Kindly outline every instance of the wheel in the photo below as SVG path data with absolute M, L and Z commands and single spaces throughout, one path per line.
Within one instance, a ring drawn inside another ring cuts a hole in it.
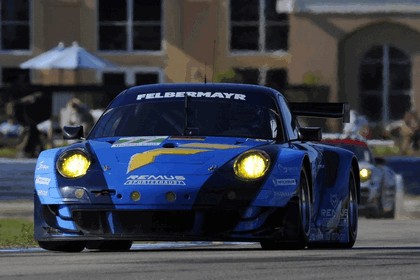
M 386 211 L 384 211 L 383 218 L 388 219 L 393 219 L 395 218 L 396 204 L 396 196 L 395 185 L 394 187 L 393 194 L 391 195 L 387 195 L 387 200 L 388 200 L 386 204 Z
M 81 241 L 38 241 L 39 246 L 43 249 L 51 251 L 73 252 L 80 252 L 84 250 L 86 243 L 87 242 Z
M 342 248 L 352 248 L 355 242 L 357 237 L 358 225 L 358 208 L 357 191 L 357 187 L 355 178 L 353 170 L 351 170 L 349 178 L 349 198 L 347 204 L 347 213 L 348 235 L 348 242 L 343 244 Z
M 131 247 L 133 242 L 130 240 L 107 240 L 103 241 L 91 241 L 86 244 L 87 249 L 103 251 L 126 251 L 130 250 Z
M 384 183 L 381 183 L 380 197 L 378 198 L 377 211 L 375 217 L 376 218 L 383 218 L 385 214 L 384 206 L 386 205 L 386 198 L 384 192 L 385 192 L 384 189 L 385 188 Z
M 262 248 L 266 250 L 281 250 L 279 249 L 288 250 L 293 250 L 302 249 L 306 247 L 309 241 L 311 218 L 311 197 L 310 186 L 305 168 L 301 170 L 300 180 L 298 192 L 298 200 L 297 207 L 291 207 L 290 219 L 286 219 L 286 222 L 291 223 L 297 221 L 296 226 L 294 230 L 294 235 L 291 241 L 285 240 L 268 240 L 260 242 Z
M 386 212 L 385 211 L 384 218 L 389 219 L 394 219 L 395 217 L 395 212 L 396 208 L 395 203 L 395 199 L 392 205 L 391 210 L 390 210 Z

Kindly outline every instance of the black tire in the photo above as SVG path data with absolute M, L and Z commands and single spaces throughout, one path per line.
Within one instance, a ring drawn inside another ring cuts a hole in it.
M 394 219 L 395 217 L 396 206 L 395 205 L 395 200 L 392 207 L 393 208 L 389 211 L 385 212 L 384 217 L 384 218 L 389 219 Z
M 133 241 L 129 240 L 107 240 L 103 241 L 90 241 L 86 244 L 86 248 L 91 250 L 108 251 L 129 251 L 132 245 Z
M 352 248 L 355 242 L 357 237 L 358 225 L 358 192 L 357 185 L 354 174 L 354 171 L 352 170 L 349 176 L 349 197 L 346 203 L 347 218 L 348 232 L 347 231 L 348 238 L 348 242 L 344 243 L 332 242 L 333 243 L 328 242 L 322 243 L 311 243 L 308 247 L 312 249 L 348 249 Z
M 384 199 L 384 183 L 381 184 L 380 196 L 377 203 L 377 211 L 374 216 L 374 218 L 383 218 L 385 214 L 383 201 Z
M 394 192 L 391 199 L 392 199 L 392 205 L 390 210 L 385 211 L 383 217 L 386 219 L 393 219 L 395 218 L 396 206 L 396 189 L 394 189 Z
M 299 187 L 298 194 L 298 207 L 292 207 L 292 215 L 296 217 L 293 221 L 297 221 L 296 225 L 295 239 L 290 241 L 286 240 L 266 240 L 260 242 L 262 249 L 267 250 L 295 250 L 304 249 L 307 245 L 309 240 L 311 219 L 311 196 L 310 187 L 306 171 L 305 169 L 302 169 L 300 177 Z
M 80 252 L 84 250 L 86 243 L 87 242 L 81 241 L 38 241 L 39 246 L 43 249 L 51 251 L 72 252 Z
M 357 237 L 358 225 L 358 207 L 357 192 L 358 194 L 356 182 L 353 170 L 351 170 L 349 178 L 349 198 L 347 204 L 347 215 L 348 231 L 348 235 L 349 241 L 343 244 L 339 244 L 338 248 L 352 248 L 355 243 Z

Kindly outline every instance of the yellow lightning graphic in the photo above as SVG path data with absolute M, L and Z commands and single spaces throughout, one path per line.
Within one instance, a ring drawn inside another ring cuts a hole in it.
M 166 148 L 160 148 L 142 153 L 134 154 L 131 158 L 128 166 L 127 173 L 151 163 L 155 161 L 156 157 L 162 155 L 191 155 L 209 151 L 213 149 L 221 149 L 219 150 L 237 148 L 242 147 L 235 145 L 217 144 L 195 143 L 189 143 L 180 145 L 181 148 L 170 149 Z
M 144 166 L 153 162 L 157 156 L 164 155 L 190 155 L 205 152 L 210 150 L 198 149 L 184 149 L 180 148 L 174 149 L 160 148 L 162 149 L 157 149 L 138 154 L 133 155 L 130 160 L 128 167 L 127 173 Z

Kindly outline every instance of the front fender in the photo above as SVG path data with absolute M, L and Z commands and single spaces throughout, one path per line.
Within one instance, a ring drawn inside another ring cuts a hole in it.
M 301 171 L 305 156 L 305 152 L 298 150 L 282 149 L 278 154 L 275 162 L 273 162 L 274 165 L 264 185 L 253 203 L 254 206 L 269 207 L 284 207 L 297 194 Z
M 57 204 L 61 202 L 61 196 L 59 191 L 57 187 L 57 176 L 55 162 L 56 164 L 56 157 L 60 150 L 61 149 L 57 148 L 43 151 L 39 156 L 37 162 L 34 174 L 34 183 L 35 192 L 39 198 L 41 204 Z

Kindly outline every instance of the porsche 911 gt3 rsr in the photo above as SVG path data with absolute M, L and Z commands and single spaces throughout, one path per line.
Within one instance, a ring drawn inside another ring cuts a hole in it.
M 235 84 L 157 84 L 132 87 L 122 92 L 111 102 L 85 140 L 82 126 L 64 127 L 64 138 L 80 140 L 68 146 L 43 151 L 38 158 L 35 173 L 35 238 L 43 249 L 61 251 L 80 251 L 85 248 L 100 250 L 129 250 L 133 241 L 245 241 L 260 242 L 263 249 L 296 249 L 317 246 L 351 248 L 356 241 L 360 192 L 359 168 L 356 157 L 348 150 L 321 144 L 321 129 L 299 127 L 297 116 L 348 118 L 348 109 L 345 103 L 290 103 L 276 90 L 262 86 Z

